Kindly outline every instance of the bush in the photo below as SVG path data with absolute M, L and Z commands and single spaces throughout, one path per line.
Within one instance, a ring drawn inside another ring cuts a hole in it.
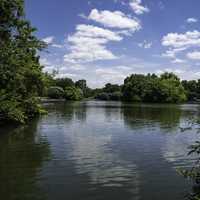
M 95 97 L 95 99 L 107 101 L 111 100 L 116 101 L 122 100 L 121 99 L 122 95 L 121 92 L 106 93 L 105 92 L 103 93 L 97 94 Z
M 24 123 L 27 118 L 26 117 L 25 113 L 22 109 L 19 102 L 16 101 L 12 99 L 10 100 L 5 100 L 0 102 L 0 113 L 1 121 L 10 121 Z
M 64 98 L 67 100 L 73 100 L 77 101 L 82 99 L 83 98 L 83 94 L 82 90 L 73 86 L 69 87 L 66 87 L 64 93 Z
M 120 101 L 122 97 L 122 96 L 121 92 L 112 92 L 114 93 L 110 93 L 110 100 L 116 101 Z
M 50 87 L 48 90 L 48 97 L 50 98 L 59 99 L 64 97 L 64 90 L 60 87 Z
M 95 99 L 108 101 L 109 99 L 110 101 L 110 97 L 108 93 L 99 93 L 101 94 L 97 94 L 95 97 Z

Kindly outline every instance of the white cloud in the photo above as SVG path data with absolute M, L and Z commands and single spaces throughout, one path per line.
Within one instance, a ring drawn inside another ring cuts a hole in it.
M 48 62 L 47 58 L 40 58 L 40 64 L 45 67 L 50 65 L 49 60 Z
M 59 44 L 53 44 L 50 46 L 57 48 L 63 48 L 63 45 Z
M 162 45 L 165 46 L 173 48 L 188 48 L 194 46 L 200 46 L 200 32 L 196 30 L 192 31 L 189 31 L 183 34 L 174 33 L 170 33 L 163 37 L 162 41 Z
M 178 33 L 170 33 L 163 37 L 162 40 L 162 45 L 167 47 L 169 48 L 166 52 L 162 54 L 162 57 L 166 57 L 173 58 L 172 63 L 183 63 L 187 61 L 176 58 L 177 54 L 187 50 L 200 47 L 200 32 L 196 30 L 193 31 L 189 31 L 185 33 L 180 34 Z M 200 59 L 200 53 L 196 51 L 197 52 L 191 52 L 186 54 L 186 57 L 190 59 L 195 60 Z
M 146 11 L 146 13 L 150 11 L 148 7 L 142 5 L 142 0 L 131 0 L 129 4 L 135 13 L 135 14 L 140 15 L 145 13 Z
M 127 75 L 130 73 L 129 70 L 124 71 L 123 69 L 119 67 L 114 67 L 116 68 L 102 68 L 96 69 L 96 75 L 101 77 L 101 78 L 105 83 L 108 82 L 117 83 L 122 84 Z
M 172 58 L 176 58 L 176 54 L 185 50 L 187 49 L 183 47 L 184 48 L 177 48 L 173 49 L 171 48 L 164 53 L 163 52 L 162 57 Z
M 176 59 L 172 60 L 172 63 L 176 63 L 174 64 L 179 63 L 185 63 L 186 61 L 182 59 L 174 58 Z
M 82 24 L 83 25 L 78 25 L 76 28 L 76 33 L 71 36 L 69 36 L 67 40 L 71 44 L 70 49 L 70 53 L 69 53 L 64 56 L 64 60 L 67 62 L 75 63 L 79 63 L 90 62 L 100 60 L 107 60 L 116 59 L 117 57 L 111 51 L 106 48 L 106 44 L 111 41 L 121 41 L 123 38 L 118 34 L 109 30 L 90 25 L 86 25 Z
M 195 52 L 191 52 L 187 53 L 187 57 L 192 60 L 200 60 L 200 51 L 193 51 Z
M 128 29 L 132 31 L 133 32 L 137 31 L 141 29 L 141 26 L 139 20 L 134 18 L 129 17 L 120 11 L 116 11 L 112 12 L 107 10 L 101 11 L 96 10 L 98 9 L 93 9 L 88 17 L 88 19 L 93 20 L 105 26 L 106 27 L 124 29 Z
M 198 22 L 198 19 L 194 18 L 189 18 L 185 21 L 188 23 L 189 23 L 189 24 Z
M 139 47 L 146 49 L 148 49 L 152 47 L 152 42 L 149 42 L 145 40 L 143 42 L 138 44 Z
M 167 72 L 172 72 L 178 75 L 185 73 L 185 70 L 178 69 L 167 68 L 160 70 L 156 70 L 156 72 L 155 73 L 159 75 L 164 73 Z
M 122 40 L 122 37 L 121 37 L 117 34 L 116 33 L 111 31 L 107 29 L 105 29 L 90 25 L 81 24 L 76 27 L 76 32 L 74 36 L 76 36 L 82 38 L 98 38 L 107 40 L 118 41 Z
M 52 44 L 55 38 L 53 37 L 55 36 L 48 36 L 50 37 L 43 38 L 42 41 L 48 44 Z
M 65 77 L 74 78 L 78 76 L 76 74 L 68 73 L 61 73 L 57 75 L 56 74 L 56 78 L 67 78 Z

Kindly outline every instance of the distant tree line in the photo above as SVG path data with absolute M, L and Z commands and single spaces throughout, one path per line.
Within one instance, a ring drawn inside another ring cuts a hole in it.
M 93 98 L 98 100 L 102 100 L 109 101 L 107 100 L 120 101 L 138 102 L 161 103 L 179 103 L 189 101 L 197 101 L 200 97 L 200 80 L 196 81 L 192 80 L 193 81 L 182 81 L 175 74 L 166 72 L 158 76 L 154 74 L 149 74 L 145 75 L 141 74 L 133 74 L 126 78 L 123 85 L 120 85 L 108 83 L 102 88 L 92 89 L 87 86 L 86 80 L 80 80 L 76 82 L 73 82 L 72 79 L 67 78 L 57 79 L 53 79 L 51 87 L 48 90 L 48 96 L 51 98 L 64 98 L 68 100 L 79 100 L 83 98 Z M 69 92 L 72 95 L 68 95 Z

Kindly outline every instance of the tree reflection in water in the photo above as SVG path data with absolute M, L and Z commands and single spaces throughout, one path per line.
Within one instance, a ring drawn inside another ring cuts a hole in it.
M 1 134 L 0 137 L 0 189 L 1 199 L 6 200 L 14 200 L 12 199 L 20 200 L 24 199 L 29 200 L 42 200 L 46 199 L 43 193 L 40 188 L 39 182 L 37 179 L 39 173 L 45 161 L 49 160 L 50 156 L 50 151 L 48 142 L 45 138 L 40 135 L 39 127 L 37 125 L 39 120 L 36 120 L 30 124 L 26 126 L 21 126 L 14 129 L 12 127 L 9 131 L 6 127 L 0 129 Z

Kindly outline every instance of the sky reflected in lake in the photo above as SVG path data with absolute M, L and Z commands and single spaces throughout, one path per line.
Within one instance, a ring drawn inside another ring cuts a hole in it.
M 11 128 L 5 127 L 0 129 L 2 133 L 0 137 L 1 148 L 0 149 L 0 170 L 1 178 L 0 193 L 4 200 L 11 199 L 57 199 L 62 200 L 66 199 L 77 200 L 103 200 L 107 199 L 120 200 L 154 200 L 158 199 L 169 200 L 173 199 L 182 200 L 184 195 L 190 190 L 190 186 L 187 181 L 177 174 L 176 168 L 192 166 L 192 159 L 187 158 L 188 146 L 199 138 L 198 127 L 196 124 L 192 124 L 195 118 L 199 117 L 199 106 L 195 105 L 150 105 L 126 104 L 118 102 L 109 102 L 87 101 L 85 102 L 76 102 L 44 105 L 49 112 L 49 114 L 31 122 L 27 126 L 16 128 Z M 184 127 L 188 128 L 183 131 Z

